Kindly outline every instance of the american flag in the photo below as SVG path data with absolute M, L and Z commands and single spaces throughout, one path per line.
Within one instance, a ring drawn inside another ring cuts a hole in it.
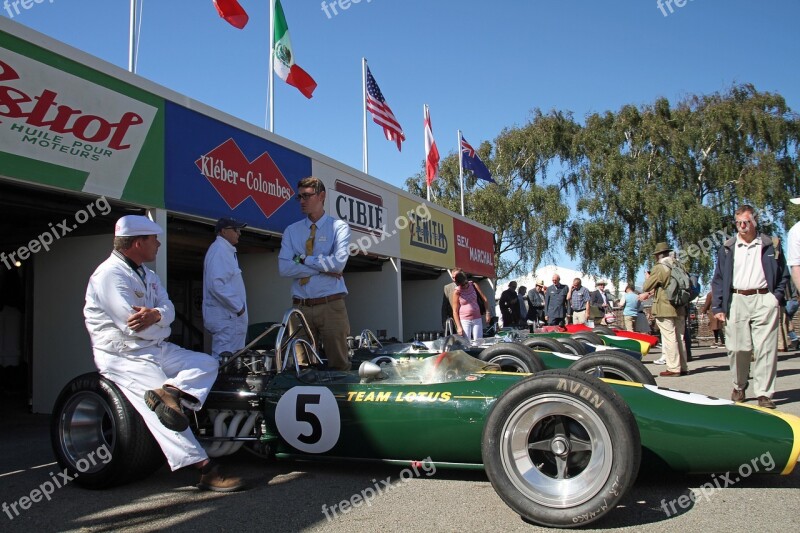
M 372 115 L 374 122 L 383 128 L 386 139 L 395 141 L 400 152 L 401 148 L 401 143 L 406 140 L 401 127 L 387 103 L 368 67 L 366 71 L 367 78 L 366 82 L 367 94 L 367 98 L 366 105 L 368 110 Z

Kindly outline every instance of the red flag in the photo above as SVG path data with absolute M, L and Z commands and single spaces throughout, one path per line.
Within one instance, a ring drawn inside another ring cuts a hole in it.
M 424 129 L 426 160 L 426 169 L 427 183 L 429 187 L 435 179 L 437 175 L 440 156 L 432 133 L 432 128 L 429 113 L 429 109 L 426 104 L 424 107 Z
M 238 29 L 243 29 L 248 22 L 249 18 L 246 12 L 236 0 L 213 0 L 214 5 L 221 17 Z

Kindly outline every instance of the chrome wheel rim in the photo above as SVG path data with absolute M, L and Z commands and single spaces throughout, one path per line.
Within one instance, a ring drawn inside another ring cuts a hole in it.
M 521 358 L 511 355 L 498 355 L 488 360 L 487 363 L 491 363 L 499 365 L 502 371 L 506 372 L 529 373 L 533 372 Z
M 579 505 L 594 497 L 606 483 L 611 471 L 613 456 L 611 437 L 604 423 L 592 409 L 568 396 L 554 394 L 544 397 L 532 398 L 520 404 L 509 416 L 503 428 L 500 443 L 500 452 L 502 464 L 508 479 L 527 498 L 539 504 L 554 508 L 567 508 Z
M 100 448 L 104 446 L 108 452 L 112 452 L 117 428 L 115 419 L 112 415 L 110 407 L 101 396 L 93 392 L 84 391 L 74 395 L 68 400 L 60 414 L 59 427 L 59 437 L 61 448 L 66 459 L 73 468 L 77 468 L 82 473 L 96 473 L 106 466 L 104 462 L 97 460 L 95 456 Z M 94 461 L 88 460 L 90 456 Z

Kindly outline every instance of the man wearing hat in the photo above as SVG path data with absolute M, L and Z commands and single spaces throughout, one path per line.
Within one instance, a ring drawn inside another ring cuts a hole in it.
M 677 260 L 670 255 L 672 250 L 665 241 L 657 244 L 653 254 L 656 264 L 645 278 L 642 298 L 654 297 L 652 312 L 660 332 L 663 356 L 666 361 L 666 370 L 661 372 L 659 376 L 666 377 L 682 376 L 688 374 L 688 367 L 684 336 L 685 332 L 685 308 L 673 306 L 666 295 L 665 290 L 671 276 L 671 271 Z
M 235 353 L 245 346 L 248 324 L 245 288 L 235 246 L 237 245 L 242 229 L 247 225 L 232 218 L 220 218 L 215 225 L 216 238 L 207 251 L 204 262 L 203 293 L 203 312 L 204 326 L 212 335 L 212 355 L 217 358 L 224 352 Z
M 775 250 L 771 237 L 758 233 L 754 207 L 744 204 L 735 211 L 736 236 L 726 240 L 720 248 L 711 285 L 713 298 L 711 308 L 718 320 L 725 325 L 725 344 L 728 354 L 733 384 L 731 399 L 736 402 L 745 402 L 750 373 L 754 383 L 753 391 L 760 407 L 774 409 L 776 404 L 772 400 L 777 372 L 777 345 L 779 308 L 783 303 L 789 276 L 784 255 Z
M 528 312 L 527 321 L 537 327 L 544 321 L 544 299 L 545 287 L 544 280 L 539 279 L 531 290 L 529 290 L 527 294 L 528 306 Z
M 598 316 L 602 325 L 608 325 L 604 316 L 612 310 L 612 301 L 609 295 L 605 291 L 607 283 L 605 280 L 601 279 L 596 282 L 597 289 L 591 292 L 590 299 L 590 305 L 597 308 L 602 312 L 602 316 Z
M 200 470 L 200 489 L 228 492 L 244 487 L 240 479 L 223 476 L 216 465 L 212 463 L 188 427 L 188 420 L 181 407 L 181 403 L 194 411 L 201 408 L 217 376 L 218 363 L 207 354 L 190 351 L 165 341 L 171 333 L 170 325 L 175 317 L 174 307 L 157 275 L 142 264 L 155 260 L 160 243 L 156 236 L 164 232 L 159 225 L 143 216 L 129 215 L 119 219 L 115 226 L 114 251 L 93 273 L 87 287 L 84 312 L 86 326 L 90 336 L 95 363 L 101 375 L 115 383 L 138 412 L 161 448 L 172 471 L 190 465 Z

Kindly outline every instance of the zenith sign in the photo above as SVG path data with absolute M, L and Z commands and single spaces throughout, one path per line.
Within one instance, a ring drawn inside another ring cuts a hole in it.
M 229 139 L 195 161 L 198 168 L 231 209 L 234 209 L 250 196 L 267 218 L 293 197 L 294 191 L 267 152 L 263 153 L 253 161 L 249 161 L 233 139 Z

